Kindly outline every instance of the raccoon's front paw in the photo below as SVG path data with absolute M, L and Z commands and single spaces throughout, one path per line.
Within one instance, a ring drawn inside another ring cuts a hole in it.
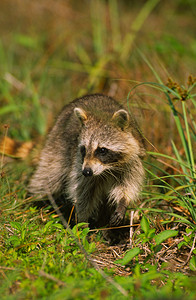
M 124 214 L 121 213 L 117 211 L 115 211 L 111 216 L 109 225 L 112 226 L 117 226 L 123 223 L 124 218 Z

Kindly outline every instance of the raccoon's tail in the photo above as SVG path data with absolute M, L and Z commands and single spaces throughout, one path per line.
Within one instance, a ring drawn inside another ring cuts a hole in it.
M 1 140 L 0 141 L 0 154 L 3 154 L 1 155 L 6 156 L 15 159 L 25 159 L 27 158 L 34 147 L 35 145 L 32 141 L 22 142 L 16 141 L 6 136 Z

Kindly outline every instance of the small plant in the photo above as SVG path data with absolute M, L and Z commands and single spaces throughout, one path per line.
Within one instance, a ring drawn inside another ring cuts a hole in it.
M 122 258 L 115 261 L 115 263 L 131 269 L 133 270 L 133 274 L 128 278 L 130 289 L 135 288 L 131 291 L 135 297 L 143 290 L 145 290 L 145 299 L 157 299 L 158 295 L 170 294 L 172 299 L 178 298 L 179 296 L 183 297 L 183 289 L 188 283 L 187 277 L 185 275 L 176 273 L 173 274 L 168 270 L 169 266 L 162 255 L 163 252 L 172 245 L 172 238 L 175 244 L 175 237 L 180 234 L 178 230 L 166 230 L 156 233 L 153 225 L 144 215 L 141 220 L 139 234 L 137 231 L 133 240 L 135 246 L 131 249 L 126 251 Z M 195 257 L 193 257 L 190 262 L 190 269 L 194 271 L 195 269 Z M 173 279 L 173 286 L 170 285 L 171 276 Z M 178 245 L 178 247 L 183 247 L 183 242 Z M 160 265 L 160 260 L 162 260 Z
M 145 264 L 146 263 L 151 259 L 155 260 L 156 256 L 156 253 L 161 250 L 162 247 L 160 245 L 166 240 L 177 235 L 179 231 L 173 230 L 165 230 L 157 234 L 155 232 L 155 228 L 151 228 L 150 225 L 149 220 L 144 216 L 143 216 L 140 223 L 141 229 L 142 232 L 137 235 L 134 240 L 135 247 L 130 250 L 128 250 L 123 258 L 116 261 L 116 263 L 121 263 L 119 264 L 125 265 L 129 264 L 133 259 L 133 258 L 137 257 L 137 262 L 138 260 L 138 255 L 144 255 L 145 250 L 143 248 L 142 250 L 142 245 L 147 244 L 147 247 L 150 251 L 145 260 Z M 137 246 L 140 245 L 140 247 Z

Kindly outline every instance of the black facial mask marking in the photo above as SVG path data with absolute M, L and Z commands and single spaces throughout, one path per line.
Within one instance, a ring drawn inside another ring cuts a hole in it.
M 122 154 L 118 152 L 115 152 L 106 148 L 102 147 L 98 147 L 95 151 L 94 153 L 95 157 L 99 159 L 102 163 L 106 164 L 118 162 L 121 157 L 122 159 Z
M 86 154 L 86 149 L 84 145 L 83 144 L 80 148 L 80 152 L 82 156 L 83 160 Z

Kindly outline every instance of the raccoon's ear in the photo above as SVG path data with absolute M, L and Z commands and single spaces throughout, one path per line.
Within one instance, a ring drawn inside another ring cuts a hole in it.
M 79 120 L 81 121 L 82 125 L 84 125 L 84 124 L 87 119 L 87 115 L 85 111 L 82 109 L 77 107 L 75 108 L 74 109 L 74 113 Z
M 112 119 L 112 121 L 119 127 L 123 130 L 129 126 L 129 116 L 127 111 L 123 109 L 121 109 L 117 111 L 113 114 Z

